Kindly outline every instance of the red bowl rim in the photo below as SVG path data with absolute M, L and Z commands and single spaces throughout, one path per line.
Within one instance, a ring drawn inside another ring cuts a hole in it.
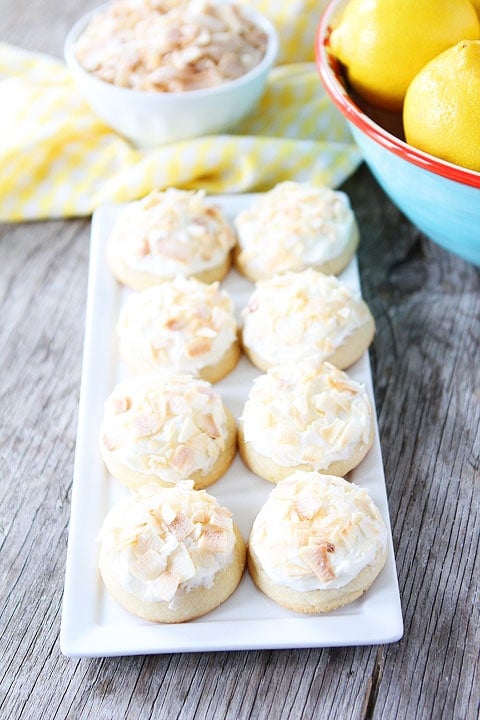
M 327 49 L 330 26 L 331 14 L 339 0 L 332 0 L 327 5 L 321 17 L 316 31 L 315 44 L 315 56 L 317 68 L 325 88 L 333 101 L 347 119 L 373 140 L 398 156 L 428 171 L 465 185 L 480 188 L 480 172 L 466 169 L 439 159 L 413 147 L 386 131 L 367 116 L 353 101 L 337 78 L 329 60 L 329 55 Z

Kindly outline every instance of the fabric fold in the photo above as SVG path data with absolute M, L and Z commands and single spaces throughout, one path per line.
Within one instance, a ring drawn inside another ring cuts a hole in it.
M 157 188 L 172 186 L 187 189 L 205 188 L 209 193 L 231 193 L 263 191 L 284 180 L 306 181 L 337 187 L 360 165 L 361 157 L 344 120 L 324 91 L 314 64 L 308 60 L 284 63 L 272 69 L 263 98 L 247 119 L 228 134 L 207 136 L 145 150 L 138 149 L 105 125 L 91 110 L 79 94 L 74 81 L 64 63 L 48 56 L 28 52 L 0 42 L 0 184 L 0 221 L 17 221 L 90 215 L 101 204 L 134 200 Z M 287 42 L 282 51 L 284 60 L 288 59 Z M 265 12 L 267 3 L 257 2 L 257 6 Z

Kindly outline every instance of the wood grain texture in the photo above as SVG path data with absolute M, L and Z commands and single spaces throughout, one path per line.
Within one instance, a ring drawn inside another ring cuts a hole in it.
M 400 643 L 376 647 L 246 652 L 228 652 L 79 660 L 63 658 L 58 645 L 80 378 L 87 279 L 89 221 L 75 220 L 0 226 L 0 631 L 2 654 L 0 669 L 0 716 L 17 720 L 48 719 L 116 720 L 224 718 L 363 720 L 417 719 L 474 720 L 479 710 L 478 656 L 479 638 L 478 598 L 480 435 L 480 365 L 479 361 L 480 271 L 440 249 L 418 232 L 386 198 L 364 166 L 343 186 L 351 197 L 363 238 L 359 254 L 363 290 L 378 327 L 371 353 L 375 390 L 406 632 Z M 3 39 L 60 56 L 64 35 L 73 18 L 95 3 L 1 1 Z
M 373 237 L 364 237 L 362 272 L 363 291 L 377 319 L 378 331 L 372 354 L 377 405 L 405 622 L 405 639 L 388 649 L 373 717 L 429 717 L 476 718 L 480 696 L 472 681 L 478 672 L 478 543 L 479 533 L 478 486 L 480 463 L 480 364 L 478 360 L 480 307 L 480 271 L 454 258 L 427 240 L 385 201 L 377 189 L 375 194 L 389 214 L 382 214 Z M 357 211 L 361 218 L 373 206 L 371 193 L 368 198 L 359 193 Z M 382 257 L 372 262 L 374 247 Z

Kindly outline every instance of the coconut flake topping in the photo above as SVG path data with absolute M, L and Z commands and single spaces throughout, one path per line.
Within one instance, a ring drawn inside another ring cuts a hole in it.
M 385 525 L 378 509 L 373 502 L 366 490 L 341 478 L 302 471 L 298 471 L 276 485 L 255 519 L 249 541 L 265 572 L 275 583 L 301 591 L 344 587 L 372 562 L 378 552 L 385 550 L 387 534 Z

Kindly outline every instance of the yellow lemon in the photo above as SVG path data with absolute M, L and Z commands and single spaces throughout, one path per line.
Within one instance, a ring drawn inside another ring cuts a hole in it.
M 354 89 L 367 101 L 379 108 L 396 111 L 401 110 L 404 95 L 411 80 L 428 61 L 461 40 L 480 39 L 480 23 L 474 8 L 469 0 L 350 0 L 330 37 L 330 50 L 345 66 L 348 79 Z
M 474 7 L 476 11 L 478 16 L 480 17 L 480 0 L 471 0 L 472 4 Z
M 462 41 L 442 53 L 427 64 L 415 77 L 407 90 L 403 112 L 403 120 L 406 139 L 408 143 L 435 156 L 466 168 L 480 171 L 480 41 Z

